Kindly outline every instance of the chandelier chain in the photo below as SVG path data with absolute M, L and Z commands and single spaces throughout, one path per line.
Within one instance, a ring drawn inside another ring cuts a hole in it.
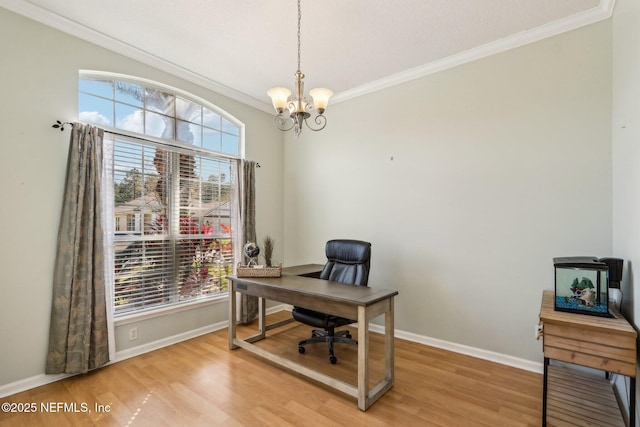
M 301 0 L 298 0 L 298 16 L 297 37 L 298 44 L 297 59 L 297 68 L 298 72 L 300 72 L 301 54 L 301 5 Z

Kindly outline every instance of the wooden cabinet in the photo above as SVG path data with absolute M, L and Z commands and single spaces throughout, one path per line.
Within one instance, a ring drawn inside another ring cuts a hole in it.
M 543 426 L 548 424 L 560 426 L 572 421 L 577 425 L 625 426 L 608 378 L 609 372 L 631 377 L 630 395 L 630 426 L 635 426 L 636 334 L 635 330 L 614 307 L 609 308 L 613 316 L 609 318 L 555 311 L 553 301 L 554 295 L 553 291 L 544 291 L 540 315 L 540 321 L 543 327 L 544 375 L 543 398 Z M 605 372 L 600 376 L 581 373 L 575 370 L 549 365 L 551 359 L 597 369 Z

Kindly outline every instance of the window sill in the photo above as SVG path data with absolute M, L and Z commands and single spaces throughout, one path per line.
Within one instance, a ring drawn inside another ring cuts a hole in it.
M 167 306 L 138 313 L 133 313 L 120 316 L 114 318 L 114 326 L 119 326 L 168 315 L 197 308 L 219 304 L 228 302 L 228 293 L 210 299 L 202 300 L 198 300 L 191 302 Z

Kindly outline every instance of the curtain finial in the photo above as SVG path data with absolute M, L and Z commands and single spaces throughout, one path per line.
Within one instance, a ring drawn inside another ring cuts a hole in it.
M 52 125 L 53 128 L 58 128 L 61 130 L 59 131 L 64 131 L 64 126 L 67 125 L 71 126 L 72 128 L 74 125 L 74 123 L 70 122 L 61 122 L 60 120 L 56 120 L 56 124 Z

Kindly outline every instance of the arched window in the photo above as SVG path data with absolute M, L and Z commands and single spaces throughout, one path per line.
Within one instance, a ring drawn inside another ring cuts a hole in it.
M 113 218 L 108 250 L 113 256 L 108 267 L 113 273 L 113 312 L 117 316 L 226 295 L 228 288 L 227 275 L 231 274 L 235 263 L 232 216 L 236 202 L 232 188 L 242 150 L 243 125 L 220 109 L 192 95 L 149 81 L 107 73 L 81 72 L 79 82 L 79 120 L 105 127 L 105 167 L 110 194 L 109 218 Z
M 107 128 L 109 127 L 133 133 L 161 139 L 208 150 L 228 156 L 237 158 L 241 157 L 241 136 L 242 124 L 221 110 L 209 103 L 185 92 L 149 81 L 108 73 L 82 72 L 79 81 L 79 120 L 91 123 Z

